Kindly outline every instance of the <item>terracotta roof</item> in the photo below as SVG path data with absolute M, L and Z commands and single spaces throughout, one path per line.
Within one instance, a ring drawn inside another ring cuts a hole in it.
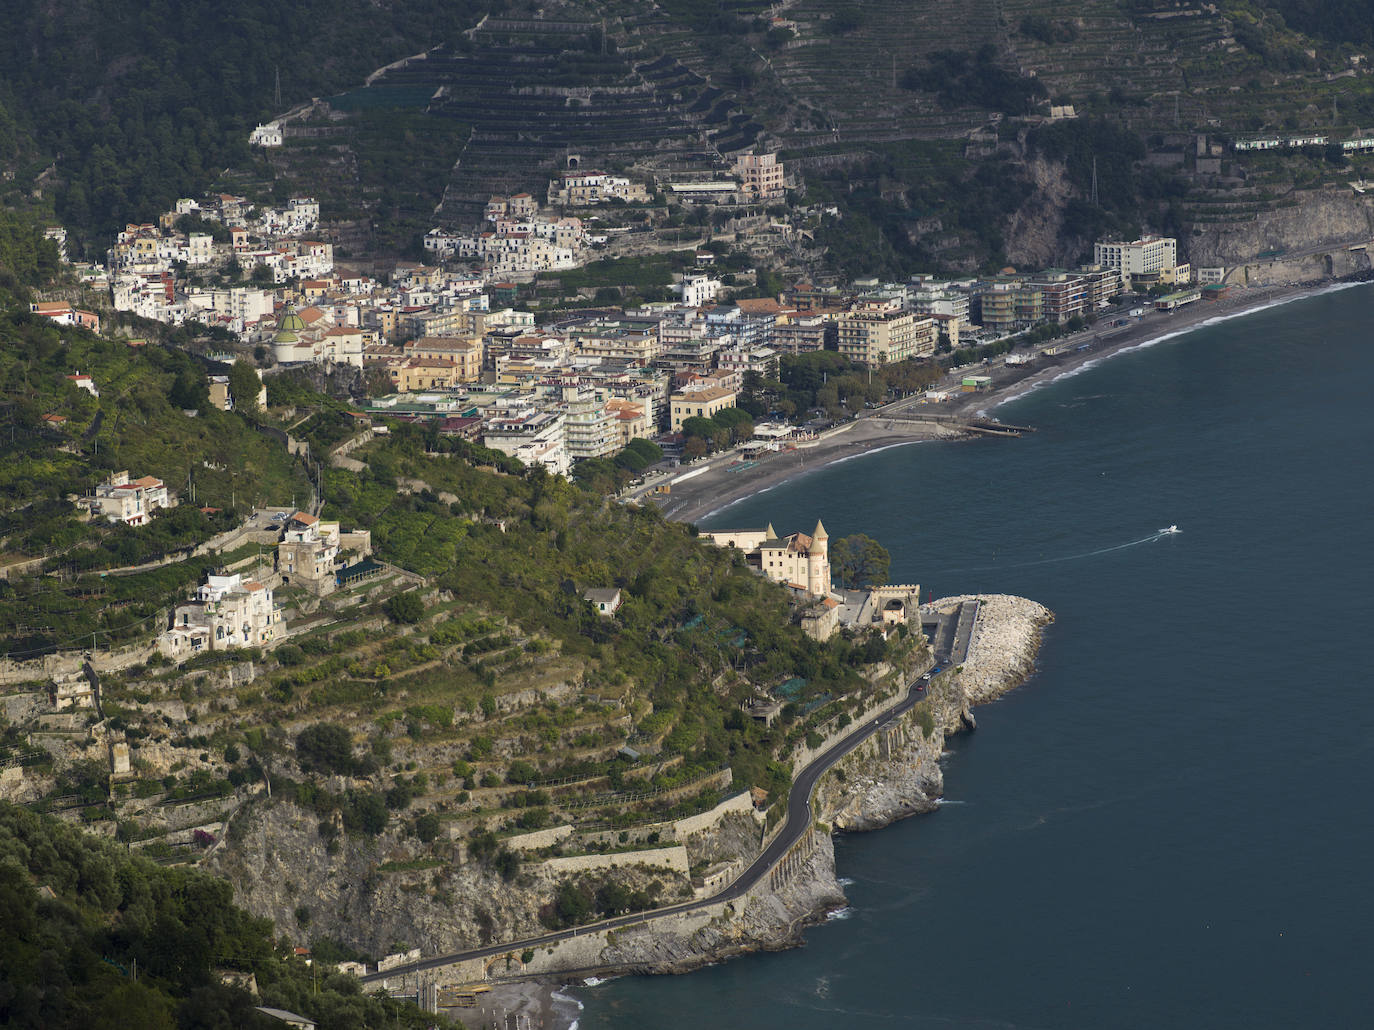
M 298 511 L 292 515 L 290 520 L 306 525 L 312 525 L 318 522 L 317 518 L 307 513 Z
M 754 299 L 741 299 L 735 301 L 736 306 L 742 311 L 748 314 L 775 314 L 781 309 L 775 298 L 756 298 Z

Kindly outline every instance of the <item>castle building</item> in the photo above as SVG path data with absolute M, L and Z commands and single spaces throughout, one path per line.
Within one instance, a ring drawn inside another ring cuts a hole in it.
M 828 550 L 828 534 L 819 519 L 812 534 L 795 533 L 785 537 L 779 537 L 771 524 L 761 530 L 735 530 L 703 533 L 719 546 L 736 547 L 745 553 L 746 561 L 771 580 L 781 583 L 809 598 L 827 598 L 831 592 L 831 573 Z

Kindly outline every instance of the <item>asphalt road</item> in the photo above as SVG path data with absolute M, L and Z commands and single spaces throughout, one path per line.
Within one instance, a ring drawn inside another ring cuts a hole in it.
M 907 694 L 898 704 L 877 718 L 866 720 L 845 737 L 808 764 L 794 780 L 789 794 L 786 819 L 783 828 L 769 845 L 734 882 L 713 896 L 646 912 L 623 916 L 523 940 L 503 943 L 466 951 L 440 955 L 361 977 L 361 982 L 368 983 L 475 959 L 487 958 L 543 947 L 589 933 L 620 928 L 693 911 L 712 905 L 739 899 L 751 890 L 814 824 L 810 795 L 821 775 L 875 732 L 891 723 L 913 707 L 923 696 L 924 682 L 918 678 L 908 685 Z

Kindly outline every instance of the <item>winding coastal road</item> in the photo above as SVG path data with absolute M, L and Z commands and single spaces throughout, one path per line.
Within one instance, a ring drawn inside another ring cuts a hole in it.
M 708 906 L 736 900 L 748 893 L 814 825 L 811 795 L 821 775 L 870 736 L 898 719 L 921 700 L 926 682 L 918 678 L 908 684 L 905 698 L 875 718 L 866 719 L 850 733 L 808 763 L 795 778 L 789 793 L 784 825 L 769 845 L 731 884 L 712 896 L 649 911 L 614 918 L 536 937 L 441 955 L 393 967 L 384 972 L 365 975 L 358 979 L 365 984 L 471 960 L 488 958 L 547 946 L 585 934 L 615 929 L 694 911 Z

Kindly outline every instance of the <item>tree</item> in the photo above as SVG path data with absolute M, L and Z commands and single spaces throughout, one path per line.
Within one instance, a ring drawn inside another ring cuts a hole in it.
M 441 827 L 438 816 L 431 812 L 420 816 L 416 821 L 415 828 L 416 835 L 422 842 L 429 843 L 438 837 Z
M 424 604 L 421 598 L 415 592 L 405 592 L 394 596 L 387 601 L 384 607 L 387 614 L 394 622 L 405 624 L 414 624 L 420 621 L 424 614 Z
M 328 773 L 349 774 L 355 769 L 355 762 L 353 757 L 351 736 L 346 728 L 340 725 L 328 723 L 319 723 L 306 728 L 297 736 L 296 745 L 297 755 L 302 767 L 315 768 Z
M 188 364 L 179 371 L 167 397 L 175 407 L 187 410 L 199 410 L 205 408 L 209 399 L 208 385 L 204 376 Z
M 235 409 L 245 415 L 250 416 L 258 413 L 258 398 L 262 383 L 255 367 L 245 360 L 239 359 L 234 362 L 229 371 L 229 386 Z
M 864 534 L 856 534 L 833 541 L 829 551 L 831 567 L 845 587 L 851 589 L 864 585 L 873 586 L 885 583 L 888 577 L 891 559 L 888 550 L 876 541 Z

